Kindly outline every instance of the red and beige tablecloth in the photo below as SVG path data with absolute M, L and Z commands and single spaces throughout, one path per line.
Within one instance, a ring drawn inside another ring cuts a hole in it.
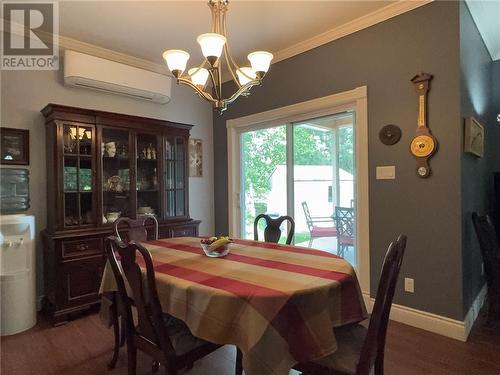
M 355 273 L 351 265 L 345 260 L 327 252 L 292 246 L 244 240 L 236 240 L 231 246 L 230 254 L 222 258 L 209 258 L 203 255 L 198 238 L 183 237 L 153 241 L 142 244 L 151 252 L 155 269 L 158 293 L 163 310 L 186 322 L 194 335 L 215 343 L 237 345 L 244 354 L 243 364 L 246 375 L 285 375 L 295 363 L 316 359 L 335 352 L 337 345 L 332 328 L 363 320 L 366 316 L 366 310 Z M 112 282 L 103 280 L 103 291 L 111 289 Z M 105 278 L 113 276 L 107 271 Z

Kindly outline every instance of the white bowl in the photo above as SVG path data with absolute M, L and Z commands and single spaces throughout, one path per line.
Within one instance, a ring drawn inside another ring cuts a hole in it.
M 229 245 L 229 244 L 221 246 L 215 250 L 211 251 L 209 249 L 210 245 L 201 243 L 200 244 L 206 256 L 211 257 L 221 257 L 225 256 L 230 252 Z
M 120 217 L 121 213 L 119 212 L 111 212 L 106 214 L 106 218 L 108 223 L 112 223 L 118 219 Z

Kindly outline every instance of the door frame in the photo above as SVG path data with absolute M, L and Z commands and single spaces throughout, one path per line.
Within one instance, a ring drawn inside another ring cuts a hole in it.
M 228 164 L 228 198 L 229 236 L 239 237 L 241 232 L 241 211 L 241 152 L 240 137 L 241 133 L 264 128 L 326 116 L 348 111 L 353 111 L 355 115 L 356 195 L 356 218 L 357 234 L 356 238 L 357 252 L 357 271 L 360 284 L 363 294 L 369 296 L 370 290 L 369 217 L 369 178 L 368 155 L 368 111 L 367 86 L 362 86 L 351 90 L 295 104 L 225 121 L 227 130 Z

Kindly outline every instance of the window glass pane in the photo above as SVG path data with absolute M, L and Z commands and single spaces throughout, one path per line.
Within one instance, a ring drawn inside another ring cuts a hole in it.
M 175 191 L 176 195 L 176 215 L 179 216 L 183 216 L 185 211 L 184 210 L 184 191 L 182 190 L 177 190 Z
M 287 214 L 286 163 L 286 125 L 248 132 L 241 134 L 242 156 L 242 174 L 241 219 L 242 237 L 248 239 L 254 239 L 254 231 L 253 227 L 256 216 L 263 213 L 275 218 Z M 263 240 L 264 220 L 259 223 L 259 239 Z M 282 241 L 286 236 L 286 229 L 282 234 Z
M 337 115 L 324 117 L 293 124 L 294 178 L 294 195 L 293 199 L 296 225 L 295 236 L 295 244 L 314 248 L 331 252 L 344 257 L 351 263 L 355 265 L 357 259 L 355 249 L 355 218 L 353 209 L 355 200 L 354 179 L 355 175 L 354 162 L 354 139 L 353 116 L 350 112 Z

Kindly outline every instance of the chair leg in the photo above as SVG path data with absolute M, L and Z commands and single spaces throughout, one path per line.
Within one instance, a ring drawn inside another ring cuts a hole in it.
M 165 375 L 177 375 L 177 370 L 175 369 L 170 369 L 166 366 L 164 366 L 164 371 Z
M 152 365 L 152 371 L 153 373 L 157 373 L 159 371 L 160 367 L 160 362 L 159 362 L 155 360 L 153 360 Z
M 311 248 L 313 242 L 313 238 L 311 235 L 309 242 L 308 247 Z
M 120 318 L 121 324 L 121 329 L 120 331 L 121 335 L 120 343 L 120 347 L 123 347 L 125 344 L 127 337 L 127 330 L 125 318 L 123 316 Z
M 134 342 L 132 337 L 127 337 L 127 343 L 128 365 L 128 375 L 136 375 L 137 363 L 137 349 Z
M 107 365 L 108 369 L 114 369 L 116 365 L 118 359 L 120 346 L 120 331 L 118 315 L 116 303 L 116 298 L 113 298 L 113 303 L 111 307 L 112 323 L 113 330 L 114 336 L 114 341 L 113 356 L 111 360 Z
M 236 358 L 235 371 L 235 375 L 242 375 L 243 371 L 242 363 L 243 355 L 240 349 L 238 348 L 237 347 Z
M 374 367 L 375 373 L 374 371 L 374 375 L 383 375 L 384 373 L 384 355 L 379 353 L 375 361 Z

